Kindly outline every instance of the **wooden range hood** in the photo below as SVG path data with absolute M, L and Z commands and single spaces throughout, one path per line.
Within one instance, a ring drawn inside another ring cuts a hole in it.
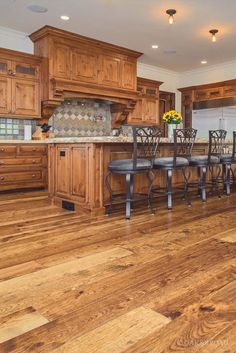
M 52 115 L 55 108 L 64 100 L 68 98 L 83 98 L 107 100 L 112 101 L 111 109 L 113 126 L 118 126 L 122 121 L 126 120 L 129 114 L 134 108 L 138 98 L 137 89 L 137 59 L 142 53 L 117 46 L 86 37 L 49 26 L 45 26 L 30 35 L 30 39 L 34 42 L 34 53 L 39 56 L 43 57 L 42 72 L 42 89 L 41 93 L 42 107 L 42 117 L 47 119 Z

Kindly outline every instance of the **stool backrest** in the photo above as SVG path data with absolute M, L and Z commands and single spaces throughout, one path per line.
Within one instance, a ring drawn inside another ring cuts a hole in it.
M 235 159 L 236 155 L 236 131 L 233 131 L 233 144 L 232 155 L 232 159 Z
M 225 130 L 210 130 L 209 133 L 209 141 L 208 158 L 209 162 L 211 156 L 216 156 L 220 157 L 223 153 L 227 131 Z
M 157 150 L 160 140 L 162 134 L 162 130 L 160 127 L 156 126 L 147 126 L 143 127 L 139 126 L 134 126 L 132 127 L 133 133 L 133 168 L 136 169 L 137 165 L 137 159 L 141 158 L 150 160 L 152 164 L 154 160 L 156 156 Z
M 179 157 L 187 158 L 187 159 L 191 157 L 193 146 L 196 138 L 197 132 L 197 130 L 192 128 L 185 128 L 183 129 L 175 129 L 174 132 L 174 167 L 176 164 L 176 158 Z

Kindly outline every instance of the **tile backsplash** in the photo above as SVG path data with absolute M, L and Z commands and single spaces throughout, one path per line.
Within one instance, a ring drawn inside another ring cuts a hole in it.
M 27 119 L 7 118 L 0 118 L 0 139 L 15 140 L 15 139 L 19 140 L 23 140 L 24 138 L 24 126 L 27 125 L 31 125 L 32 127 L 32 134 L 35 132 L 36 128 L 36 120 Z
M 54 112 L 53 116 L 49 119 L 49 125 L 52 125 L 52 130 L 55 137 L 99 136 L 107 136 L 111 135 L 111 117 L 110 106 L 109 102 L 100 101 L 98 102 L 91 100 L 75 99 L 64 101 Z

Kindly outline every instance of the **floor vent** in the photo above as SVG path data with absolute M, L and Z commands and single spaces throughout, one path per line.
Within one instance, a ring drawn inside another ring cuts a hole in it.
M 63 199 L 62 204 L 62 208 L 63 208 L 69 211 L 75 211 L 75 207 L 74 203 L 68 201 L 64 201 Z

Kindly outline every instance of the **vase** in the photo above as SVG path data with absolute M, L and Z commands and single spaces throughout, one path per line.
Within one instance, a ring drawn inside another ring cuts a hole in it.
M 174 140 L 174 129 L 177 129 L 178 127 L 178 125 L 176 124 L 168 124 L 168 138 L 172 143 Z

